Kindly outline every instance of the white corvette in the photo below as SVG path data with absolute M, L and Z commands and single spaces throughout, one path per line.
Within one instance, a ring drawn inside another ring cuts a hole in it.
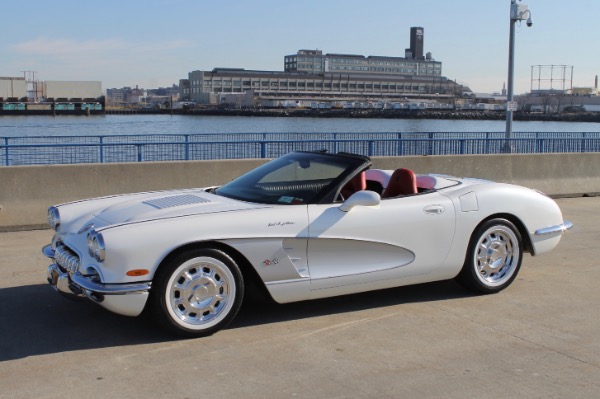
M 484 293 L 495 293 L 505 288 L 517 277 L 524 251 L 536 255 L 552 250 L 572 224 L 563 220 L 560 209 L 552 199 L 536 191 L 522 187 L 474 179 L 465 179 L 436 175 L 416 175 L 406 168 L 393 171 L 372 169 L 370 158 L 351 154 L 331 154 L 319 152 L 294 152 L 269 162 L 221 187 L 120 195 L 80 201 L 54 206 L 49 209 L 49 223 L 56 232 L 51 244 L 42 250 L 54 263 L 48 267 L 48 282 L 61 293 L 86 297 L 109 310 L 123 315 L 138 316 L 145 308 L 167 329 L 184 336 L 202 336 L 214 333 L 228 324 L 239 311 L 248 284 L 257 284 L 279 303 L 299 301 L 454 278 L 469 288 Z

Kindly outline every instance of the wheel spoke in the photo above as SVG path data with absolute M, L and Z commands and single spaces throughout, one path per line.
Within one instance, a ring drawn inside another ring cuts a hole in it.
M 207 311 L 209 312 L 210 316 L 214 316 L 217 312 L 217 310 L 214 305 L 212 305 L 208 307 Z
M 178 305 L 182 305 L 186 307 L 188 307 L 185 305 L 189 305 L 189 302 L 187 298 L 179 296 L 181 297 L 177 298 L 173 297 L 173 304 L 177 307 Z
M 479 249 L 478 252 L 482 252 L 484 253 L 488 250 L 488 246 L 486 241 L 482 241 L 479 245 Z
M 180 290 L 185 291 L 189 286 L 193 278 L 189 273 L 190 272 L 186 270 L 178 275 L 175 281 L 175 288 L 179 288 Z M 181 282 L 178 281 L 182 278 L 185 280 Z

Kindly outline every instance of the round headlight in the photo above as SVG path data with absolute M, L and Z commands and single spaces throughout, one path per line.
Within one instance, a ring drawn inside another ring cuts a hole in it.
M 89 254 L 93 257 L 99 262 L 103 262 L 105 258 L 105 247 L 104 240 L 102 234 L 98 232 L 93 228 L 87 235 L 87 242 Z
M 57 208 L 53 206 L 48 209 L 48 222 L 51 227 L 54 231 L 58 231 L 58 230 L 60 226 L 60 217 L 58 208 Z

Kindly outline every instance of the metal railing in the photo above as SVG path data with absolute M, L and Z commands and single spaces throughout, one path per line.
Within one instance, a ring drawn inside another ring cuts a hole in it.
M 59 136 L 13 137 L 0 137 L 0 166 L 21 165 L 168 161 L 261 158 L 274 158 L 294 150 L 326 150 L 330 152 L 349 152 L 372 156 L 439 155 L 487 154 L 514 153 L 559 153 L 600 152 L 600 132 L 567 132 L 563 133 L 535 132 L 514 133 L 513 138 L 507 141 L 502 132 L 435 133 L 254 133 L 169 135 Z

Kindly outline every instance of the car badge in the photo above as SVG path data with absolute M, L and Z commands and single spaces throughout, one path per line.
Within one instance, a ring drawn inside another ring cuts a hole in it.
M 271 260 L 270 259 L 266 259 L 266 260 L 261 263 L 266 266 L 277 265 L 280 261 L 279 259 L 275 258 Z

